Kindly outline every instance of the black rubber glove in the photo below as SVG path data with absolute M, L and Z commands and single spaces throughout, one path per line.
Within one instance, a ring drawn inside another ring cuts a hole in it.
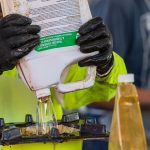
M 17 14 L 12 14 L 10 15 L 9 15 L 0 20 L 0 74 L 2 74 L 4 70 L 5 71 L 13 69 L 17 63 L 18 59 L 19 59 L 26 55 L 36 46 L 40 43 L 40 39 L 38 34 L 36 34 L 40 31 L 40 27 L 36 25 L 31 25 L 32 20 L 24 16 Z
M 90 53 L 96 51 L 98 51 L 98 54 L 95 55 L 87 58 L 79 62 L 79 66 L 83 67 L 84 66 L 90 66 L 92 65 L 97 66 L 97 74 L 102 77 L 105 76 L 107 76 L 111 70 L 113 66 L 113 62 L 114 62 L 112 51 L 113 47 L 113 43 L 111 34 L 107 27 L 106 26 L 103 21 L 100 17 L 96 17 L 86 23 L 80 27 L 79 32 L 80 36 L 77 40 L 77 44 L 80 46 L 80 51 L 84 53 Z

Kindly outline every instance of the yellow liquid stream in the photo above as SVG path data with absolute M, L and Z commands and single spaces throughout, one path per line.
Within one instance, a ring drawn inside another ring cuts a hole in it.
M 118 94 L 116 98 L 115 108 L 114 110 L 112 123 L 110 136 L 109 141 L 109 150 L 147 150 L 147 147 L 145 135 L 142 118 L 136 89 L 134 85 L 130 83 L 127 84 L 120 84 L 118 90 Z
M 36 127 L 37 125 L 37 135 L 50 135 L 50 132 L 52 127 L 56 127 L 57 129 L 57 120 L 55 111 L 53 103 L 50 96 L 48 97 L 42 97 L 42 98 L 38 100 L 37 105 L 37 115 L 36 113 L 37 122 Z

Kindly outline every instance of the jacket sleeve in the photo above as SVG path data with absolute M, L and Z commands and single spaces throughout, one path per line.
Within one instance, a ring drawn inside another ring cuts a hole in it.
M 114 54 L 114 65 L 112 70 L 108 76 L 104 78 L 101 78 L 97 76 L 95 82 L 94 86 L 93 86 L 90 88 L 65 94 L 64 95 L 64 108 L 67 109 L 75 109 L 81 107 L 81 106 L 89 104 L 93 102 L 109 101 L 110 100 L 114 97 L 116 93 L 116 89 L 117 85 L 118 74 L 126 74 L 126 68 L 123 60 L 120 56 L 115 53 Z M 82 80 L 85 78 L 86 74 L 87 68 L 81 68 L 76 64 L 71 67 L 67 77 L 66 79 L 66 83 L 69 82 L 74 82 L 78 80 Z

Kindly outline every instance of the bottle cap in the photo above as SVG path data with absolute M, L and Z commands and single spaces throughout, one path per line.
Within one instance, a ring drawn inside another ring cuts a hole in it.
M 124 75 L 119 75 L 118 78 L 118 82 L 129 82 L 133 83 L 134 81 L 134 74 L 128 74 Z
M 37 99 L 38 98 L 46 97 L 52 95 L 50 93 L 50 89 L 46 88 L 48 89 L 44 89 L 38 90 L 36 92 Z

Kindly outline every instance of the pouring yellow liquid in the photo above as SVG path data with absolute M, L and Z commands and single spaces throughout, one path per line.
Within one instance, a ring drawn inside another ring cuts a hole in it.
M 145 135 L 142 118 L 139 102 L 138 97 L 137 91 L 135 86 L 132 82 L 132 80 L 135 78 L 131 75 L 124 75 L 124 77 L 129 77 L 129 81 L 128 81 L 123 78 L 124 81 L 120 81 L 120 83 L 118 85 L 118 89 L 116 98 L 114 111 L 113 116 L 109 141 L 109 150 L 147 150 L 147 147 Z
M 37 105 L 37 115 L 36 113 L 37 121 L 37 125 L 36 123 L 37 129 L 37 134 L 40 135 L 50 135 L 50 132 L 52 127 L 56 127 L 57 129 L 57 120 L 55 110 L 53 104 L 53 103 L 50 96 L 46 97 L 43 97 L 38 100 Z

